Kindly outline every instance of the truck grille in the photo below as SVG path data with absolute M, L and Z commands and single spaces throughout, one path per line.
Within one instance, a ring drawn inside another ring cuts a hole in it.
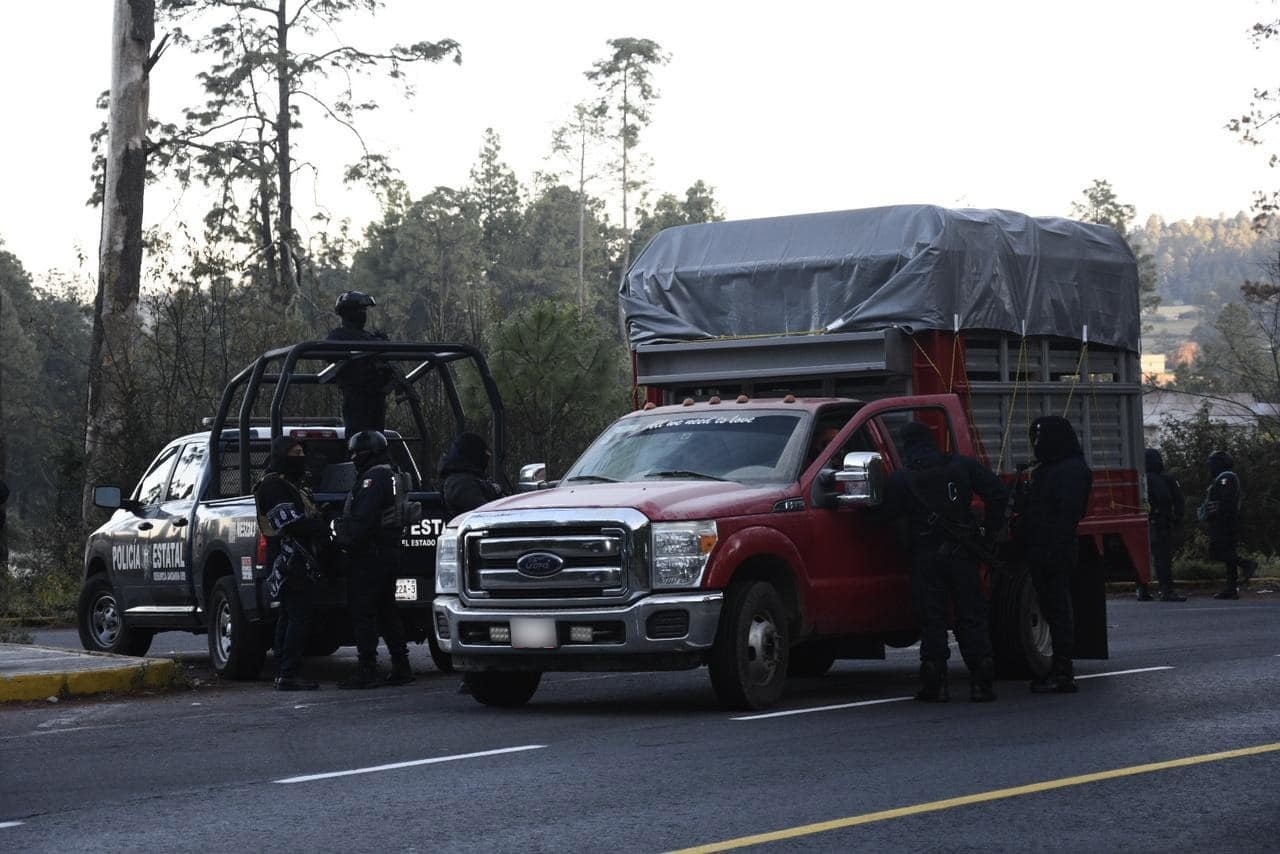
M 541 529 L 520 527 L 512 529 L 492 528 L 466 533 L 464 549 L 467 593 L 495 599 L 524 599 L 611 598 L 625 595 L 628 589 L 627 564 L 631 548 L 630 533 L 623 527 L 584 527 Z

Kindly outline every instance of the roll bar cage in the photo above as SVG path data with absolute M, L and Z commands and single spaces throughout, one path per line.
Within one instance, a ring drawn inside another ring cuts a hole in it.
M 211 421 L 209 459 L 218 459 L 218 443 L 226 438 L 224 432 L 234 430 L 239 440 L 241 495 L 251 493 L 250 446 L 253 424 L 261 421 L 251 416 L 262 387 L 273 388 L 270 407 L 270 433 L 272 440 L 282 435 L 284 402 L 291 385 L 323 385 L 333 382 L 344 365 L 359 359 L 374 358 L 413 365 L 396 384 L 409 392 L 417 382 L 434 373 L 440 378 L 458 431 L 466 427 L 465 414 L 451 368 L 454 363 L 470 361 L 476 368 L 491 407 L 493 430 L 490 444 L 496 474 L 505 481 L 505 413 L 498 389 L 483 354 L 474 346 L 461 343 L 418 343 L 383 341 L 319 341 L 313 340 L 267 351 L 233 377 L 224 389 L 217 413 Z M 410 393 L 407 401 L 422 444 L 422 458 L 426 463 L 428 431 L 419 395 Z M 226 427 L 232 404 L 241 386 L 244 390 L 234 429 Z M 298 370 L 298 362 L 303 359 L 327 361 L 326 367 L 314 372 Z

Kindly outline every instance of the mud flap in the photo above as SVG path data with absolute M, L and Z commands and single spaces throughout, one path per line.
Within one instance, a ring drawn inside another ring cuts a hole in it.
M 1071 584 L 1075 634 L 1074 659 L 1109 659 L 1107 629 L 1105 572 L 1102 561 L 1096 559 L 1096 555 L 1082 554 Z

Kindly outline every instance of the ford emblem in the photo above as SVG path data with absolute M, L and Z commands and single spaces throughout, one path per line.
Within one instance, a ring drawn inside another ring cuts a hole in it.
M 548 552 L 530 552 L 520 556 L 516 562 L 516 567 L 519 572 L 524 575 L 537 578 L 546 578 L 560 571 L 564 565 L 564 559 L 556 554 Z

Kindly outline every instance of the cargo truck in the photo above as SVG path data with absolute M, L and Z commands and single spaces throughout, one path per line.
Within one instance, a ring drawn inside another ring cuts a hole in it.
M 1149 580 L 1143 476 L 1137 268 L 1127 244 L 1109 227 L 995 211 L 961 211 L 915 206 L 684 226 L 661 232 L 631 266 L 620 294 L 629 332 L 638 408 L 609 427 L 557 481 L 535 464 L 522 471 L 523 492 L 452 520 L 438 540 L 435 609 L 437 639 L 482 704 L 519 705 L 533 697 L 543 672 L 707 668 L 717 696 L 729 707 L 763 708 L 779 699 L 788 676 L 818 676 L 841 658 L 883 658 L 886 647 L 917 642 L 906 555 L 874 513 L 886 475 L 902 464 L 899 430 L 909 420 L 925 421 L 950 450 L 975 456 L 1012 482 L 1031 457 L 1028 425 L 1039 414 L 1065 414 L 1076 427 L 1095 478 L 1088 514 L 1079 527 L 1079 570 L 1073 582 L 1078 658 L 1108 657 L 1104 581 L 1109 577 Z M 1043 675 L 1051 647 L 1026 568 L 1009 547 L 986 571 L 994 646 L 1003 676 Z

